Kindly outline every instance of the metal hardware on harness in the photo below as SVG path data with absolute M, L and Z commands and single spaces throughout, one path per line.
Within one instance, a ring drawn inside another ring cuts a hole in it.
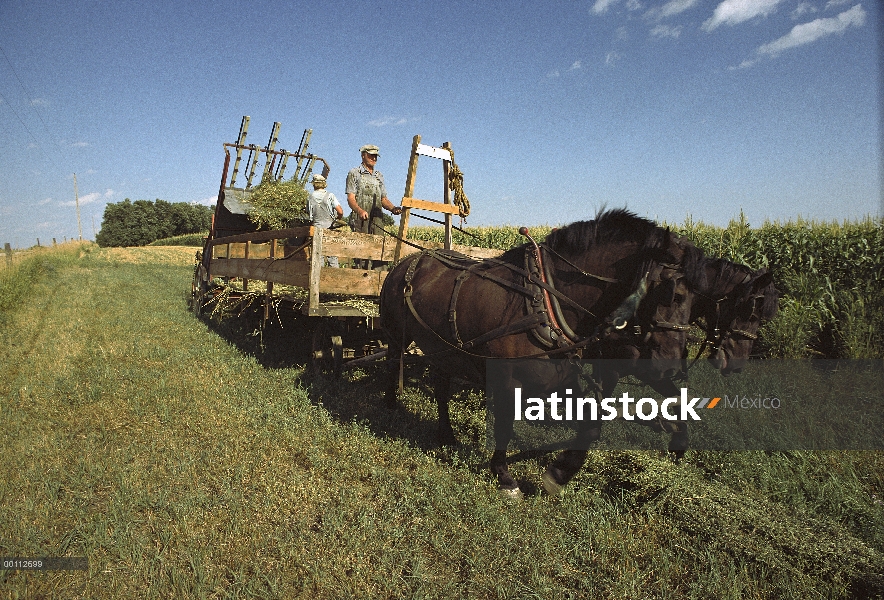
M 729 327 L 723 331 L 719 328 L 721 317 L 720 313 L 721 307 L 721 303 L 731 298 L 729 293 L 715 300 L 706 294 L 699 294 L 706 298 L 715 305 L 715 324 L 710 328 L 708 323 L 704 323 L 705 327 L 702 327 L 706 334 L 706 339 L 703 344 L 709 343 L 711 347 L 711 352 L 718 352 L 721 348 L 722 344 L 733 335 L 738 335 L 750 340 L 756 341 L 759 335 L 740 329 Z M 756 294 L 751 297 L 753 304 L 751 316 L 755 315 L 755 300 L 765 297 L 763 294 Z M 749 282 L 752 278 L 751 274 L 746 273 L 743 281 L 736 285 L 743 285 Z
M 535 338 L 547 347 L 573 345 L 577 338 L 576 334 L 565 324 L 559 324 L 561 311 L 554 311 L 553 306 L 548 289 L 544 286 L 540 295 L 544 304 L 547 317 L 546 329 L 542 326 L 531 330 Z M 525 263 L 530 276 L 525 282 L 530 284 L 539 281 L 549 286 L 547 279 L 540 249 L 535 241 L 530 235 L 528 229 L 524 226 L 519 228 L 519 233 L 527 238 L 533 247 L 533 252 L 526 252 Z M 528 311 L 544 312 L 533 302 L 529 302 Z M 528 258 L 533 253 L 533 261 Z

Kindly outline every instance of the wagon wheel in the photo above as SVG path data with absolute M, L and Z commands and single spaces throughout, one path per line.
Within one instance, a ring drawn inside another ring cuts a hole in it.
M 338 327 L 332 323 L 321 321 L 314 331 L 312 343 L 312 365 L 315 374 L 319 375 L 325 372 L 331 372 L 335 378 L 340 377 L 343 361 L 343 342 Z
M 205 299 L 208 290 L 207 273 L 205 268 L 201 261 L 201 253 L 197 253 L 198 264 L 195 266 L 194 270 L 190 303 L 190 307 L 194 315 L 198 318 L 200 317 Z

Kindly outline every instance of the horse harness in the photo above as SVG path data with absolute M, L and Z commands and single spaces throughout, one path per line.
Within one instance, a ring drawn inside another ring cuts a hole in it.
M 716 299 L 704 294 L 699 294 L 715 305 L 715 322 L 709 326 L 708 317 L 702 327 L 706 335 L 703 346 L 709 344 L 713 355 L 719 351 L 724 343 L 733 335 L 737 335 L 753 341 L 758 340 L 758 335 L 745 330 L 733 327 L 735 317 L 731 321 L 730 326 L 724 329 L 720 328 L 721 314 L 721 305 L 724 301 L 732 299 L 730 295 L 737 286 L 744 285 L 752 281 L 752 273 L 746 273 L 744 280 L 734 285 L 730 292 Z M 756 301 L 764 298 L 764 294 L 759 292 L 748 297 L 752 304 L 752 311 L 745 320 L 749 321 L 753 315 L 757 316 Z
M 583 348 L 596 343 L 615 331 L 645 339 L 655 330 L 686 331 L 690 326 L 651 319 L 647 325 L 635 324 L 631 330 L 626 330 L 627 323 L 632 320 L 639 305 L 647 293 L 650 284 L 676 279 L 681 270 L 681 265 L 648 261 L 643 266 L 644 275 L 635 290 L 609 315 L 603 319 L 556 289 L 548 261 L 543 260 L 543 250 L 553 254 L 573 267 L 583 275 L 605 283 L 619 283 L 619 280 L 587 273 L 544 244 L 537 245 L 532 239 L 525 252 L 524 269 L 495 258 L 476 260 L 453 251 L 426 249 L 411 261 L 405 275 L 404 300 L 412 315 L 422 327 L 430 331 L 452 349 L 483 358 L 492 358 L 471 353 L 472 349 L 495 339 L 528 331 L 546 350 L 521 358 L 529 358 L 563 354 L 569 357 L 581 358 Z M 527 315 L 466 341 L 462 339 L 457 326 L 457 306 L 460 288 L 471 275 L 488 280 L 524 296 L 527 310 Z M 423 257 L 433 258 L 450 268 L 461 271 L 456 278 L 449 303 L 448 318 L 452 342 L 430 327 L 418 313 L 412 301 L 412 282 Z M 561 310 L 562 303 L 593 318 L 599 323 L 592 335 L 584 338 L 575 333 L 568 324 Z M 522 277 L 521 284 L 487 272 L 488 266 L 503 266 Z

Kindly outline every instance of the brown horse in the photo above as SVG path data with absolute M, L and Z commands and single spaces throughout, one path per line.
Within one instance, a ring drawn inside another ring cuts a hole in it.
M 645 378 L 661 379 L 678 370 L 683 356 L 694 289 L 702 285 L 701 252 L 652 222 L 620 209 L 604 212 L 591 221 L 578 222 L 551 233 L 540 247 L 530 243 L 510 250 L 498 258 L 479 262 L 438 251 L 426 251 L 407 257 L 393 268 L 385 280 L 380 299 L 381 322 L 388 335 L 390 362 L 394 364 L 413 340 L 441 375 L 434 386 L 439 410 L 441 442 L 455 443 L 448 412 L 447 377 L 455 376 L 481 386 L 486 384 L 486 360 L 497 358 L 562 358 L 579 356 L 582 349 L 590 350 L 616 332 L 641 331 L 636 358 L 641 357 Z M 506 465 L 506 450 L 513 433 L 512 392 L 518 386 L 540 391 L 578 387 L 579 369 L 560 369 L 561 361 L 547 361 L 549 368 L 534 360 L 530 369 L 514 368 L 490 386 L 489 405 L 494 414 L 511 416 L 494 420 L 495 450 L 490 463 L 502 492 L 515 497 L 521 494 Z M 588 421 L 578 434 L 577 445 L 581 450 L 599 437 L 599 425 Z M 391 385 L 387 399 L 395 400 L 395 385 Z

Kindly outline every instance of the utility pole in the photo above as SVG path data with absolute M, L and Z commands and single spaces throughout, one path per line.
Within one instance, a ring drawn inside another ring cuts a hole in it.
M 73 175 L 75 194 L 75 199 L 78 227 L 79 241 L 82 241 L 82 229 L 80 215 L 80 210 L 78 198 L 77 181 L 75 173 Z

